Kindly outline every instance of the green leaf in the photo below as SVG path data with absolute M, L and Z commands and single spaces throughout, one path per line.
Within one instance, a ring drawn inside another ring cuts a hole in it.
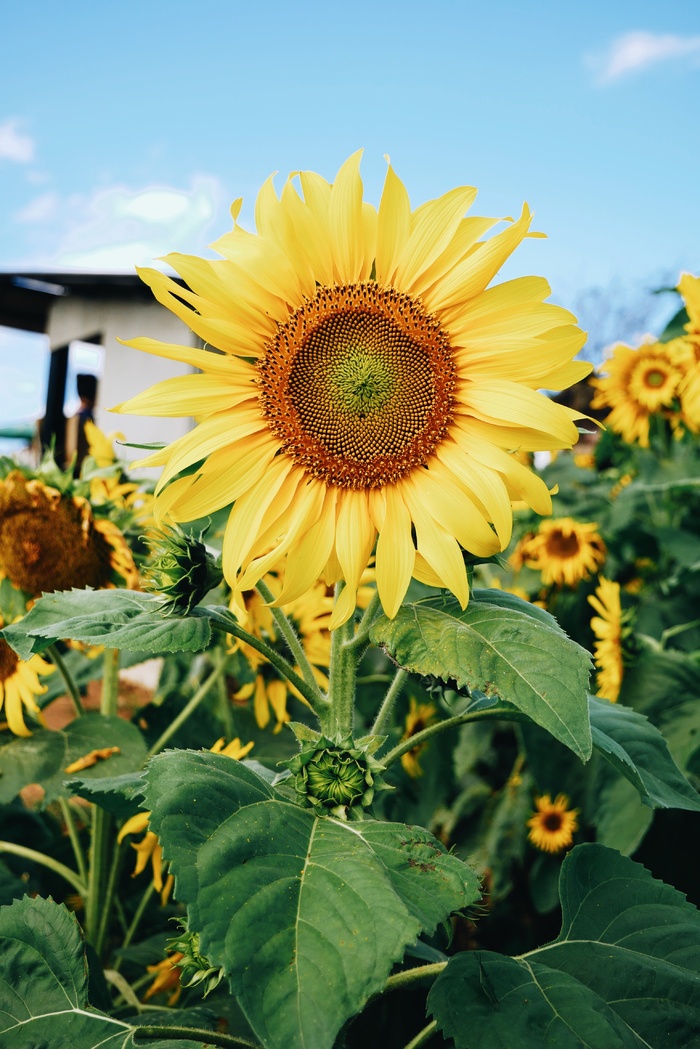
M 453 958 L 435 982 L 428 999 L 428 1009 L 445 1035 L 454 1038 L 457 1049 L 498 1049 L 517 1045 L 519 1049 L 541 1049 L 544 1045 L 565 1049 L 669 1049 L 700 1044 L 700 914 L 676 889 L 657 881 L 641 866 L 600 845 L 580 845 L 564 860 L 560 882 L 562 931 L 555 941 L 516 959 L 481 951 L 461 953 Z
M 146 806 L 152 811 L 150 826 L 157 833 L 176 879 L 176 897 L 188 905 L 188 927 L 200 934 L 200 949 L 213 966 L 223 966 L 247 1020 L 267 1049 L 330 1048 L 343 1022 L 360 1010 L 370 995 L 382 989 L 391 968 L 422 930 L 431 931 L 452 912 L 463 909 L 481 896 L 477 876 L 424 829 L 371 821 L 344 823 L 288 802 L 250 768 L 221 755 L 181 750 L 157 756 L 147 768 Z
M 589 699 L 593 744 L 612 766 L 635 786 L 646 805 L 655 808 L 677 808 L 700 812 L 700 796 L 688 782 L 674 762 L 665 739 L 645 716 L 629 708 L 590 696 Z
M 497 696 L 516 707 L 562 742 L 584 761 L 590 757 L 592 747 L 586 692 L 591 664 L 590 655 L 567 636 L 549 614 L 512 595 L 499 591 L 475 590 L 465 611 L 453 598 L 433 598 L 400 608 L 393 621 L 382 616 L 373 625 L 371 635 L 374 643 L 385 648 L 393 659 L 411 672 L 455 681 L 458 686 Z
M 207 647 L 211 637 L 211 626 L 206 616 L 195 613 L 187 617 L 163 616 L 159 610 L 163 601 L 154 595 L 120 589 L 102 590 L 73 590 L 43 595 L 21 621 L 4 629 L 1 633 L 22 659 L 27 660 L 32 654 L 41 653 L 58 640 L 68 638 L 88 644 L 102 644 L 112 648 L 134 649 L 150 654 L 181 651 L 198 651 Z
M 141 770 L 119 776 L 110 776 L 89 779 L 85 776 L 75 777 L 65 780 L 64 786 L 69 792 L 93 802 L 119 819 L 123 819 L 133 814 L 144 792 L 145 775 Z
M 137 1028 L 91 1008 L 88 999 L 88 972 L 84 947 L 76 918 L 65 907 L 48 900 L 24 898 L 0 909 L 0 938 L 4 946 L 0 956 L 0 1033 L 3 1049 L 27 1049 L 31 1047 L 68 1046 L 83 1049 L 124 1049 L 137 1046 L 133 1036 Z M 154 1049 L 196 1049 L 201 1043 L 189 1040 L 158 1039 L 147 1044 Z
M 0 749 L 0 803 L 10 802 L 27 784 L 38 783 L 45 789 L 43 804 L 48 804 L 62 796 L 70 796 L 71 790 L 65 783 L 71 775 L 65 768 L 92 751 L 115 746 L 120 748 L 120 753 L 112 755 L 80 773 L 82 780 L 89 782 L 137 771 L 145 761 L 147 750 L 141 733 L 136 726 L 122 718 L 90 713 L 70 723 L 64 730 L 38 730 L 29 737 L 16 739 Z

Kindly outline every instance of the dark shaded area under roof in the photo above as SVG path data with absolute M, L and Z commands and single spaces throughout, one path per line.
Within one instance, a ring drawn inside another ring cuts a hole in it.
M 41 271 L 12 271 L 0 272 L 0 325 L 32 332 L 44 333 L 47 328 L 49 312 L 57 298 L 68 296 L 105 301 L 153 301 L 153 294 L 136 274 L 122 273 L 95 273 L 45 270 Z

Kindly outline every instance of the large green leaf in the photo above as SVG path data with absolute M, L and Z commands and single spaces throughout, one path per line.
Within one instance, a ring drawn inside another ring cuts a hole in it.
M 76 918 L 63 906 L 48 900 L 23 898 L 0 910 L 0 937 L 3 947 L 0 957 L 0 1039 L 3 1049 L 47 1049 L 60 1046 L 78 1049 L 129 1049 L 143 1043 L 134 1041 L 135 1026 L 110 1017 L 92 1008 L 88 1001 L 88 973 L 84 948 Z M 146 1043 L 154 1049 L 197 1049 L 201 1042 L 190 1040 L 157 1039 Z
M 683 653 L 671 650 L 661 651 L 650 647 L 642 650 L 632 665 L 626 669 L 622 685 L 621 700 L 648 716 L 664 736 L 674 759 L 683 770 L 693 753 L 700 747 L 700 668 L 692 658 Z
M 391 657 L 409 671 L 456 682 L 458 686 L 497 696 L 516 707 L 566 745 L 583 760 L 588 760 L 592 748 L 587 699 L 587 688 L 591 662 L 590 655 L 564 634 L 552 616 L 525 601 L 501 591 L 475 590 L 465 611 L 451 598 L 433 598 L 402 607 L 393 620 L 381 616 L 372 627 L 372 640 L 387 650 Z
M 88 782 L 133 772 L 139 769 L 146 758 L 147 750 L 142 734 L 136 726 L 122 718 L 90 713 L 73 721 L 64 730 L 38 730 L 29 737 L 16 739 L 0 749 L 0 803 L 10 802 L 27 784 L 40 783 L 45 792 L 43 803 L 48 804 L 62 796 L 69 796 L 72 790 L 64 783 L 72 774 L 65 771 L 72 763 L 96 750 L 118 746 L 120 751 L 80 772 L 81 779 Z
M 33 654 L 42 652 L 58 640 L 68 638 L 88 644 L 137 650 L 146 653 L 160 653 L 182 651 L 196 651 L 206 648 L 211 638 L 211 627 L 207 616 L 194 614 L 188 617 L 164 616 L 159 610 L 162 605 L 161 599 L 154 595 L 120 589 L 102 590 L 72 590 L 43 595 L 21 621 L 4 629 L 1 633 L 22 659 L 28 659 Z
M 560 883 L 562 931 L 555 941 L 516 959 L 481 951 L 457 954 L 434 983 L 427 1004 L 442 1031 L 454 1039 L 457 1049 L 498 1049 L 517 1045 L 519 1049 L 541 1049 L 544 1045 L 565 1049 L 678 1049 L 700 1044 L 700 914 L 677 890 L 653 879 L 645 868 L 600 845 L 582 845 L 572 851 L 563 864 Z
M 268 1049 L 329 1049 L 344 1020 L 358 1012 L 371 994 L 382 988 L 391 968 L 422 930 L 431 931 L 448 915 L 475 902 L 481 894 L 476 874 L 423 829 L 371 820 L 344 823 L 288 802 L 249 768 L 226 757 L 206 752 L 178 751 L 157 756 L 147 768 L 146 806 L 153 812 L 149 824 L 158 835 L 176 880 L 176 897 L 187 904 L 189 927 L 200 934 L 200 947 L 212 965 L 225 967 L 233 990 L 253 1030 Z
M 678 808 L 700 812 L 700 796 L 684 777 L 674 762 L 665 739 L 645 716 L 629 708 L 590 696 L 589 698 L 593 744 L 612 766 L 635 786 L 645 804 L 655 808 Z

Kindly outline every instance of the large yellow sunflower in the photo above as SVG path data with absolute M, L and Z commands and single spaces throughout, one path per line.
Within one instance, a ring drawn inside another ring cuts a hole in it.
M 40 708 L 36 702 L 36 696 L 41 695 L 48 690 L 39 680 L 38 675 L 51 673 L 55 668 L 37 655 L 31 656 L 29 660 L 23 662 L 7 642 L 0 636 L 0 711 L 3 711 L 10 731 L 19 736 L 27 736 L 31 734 L 24 721 L 24 708 L 37 719 L 41 718 Z M 0 629 L 7 625 L 0 616 Z
M 542 521 L 536 534 L 527 534 L 515 550 L 515 561 L 541 572 L 544 585 L 565 585 L 572 587 L 598 569 L 606 559 L 606 545 L 598 533 L 596 523 L 580 523 L 569 517 Z
M 65 494 L 37 479 L 28 479 L 19 471 L 11 471 L 0 483 L 0 578 L 5 576 L 18 588 L 36 596 L 42 593 L 83 587 L 103 588 L 115 585 L 115 575 L 128 587 L 135 588 L 138 584 L 138 573 L 130 550 L 120 529 L 111 520 L 94 518 L 89 502 L 81 496 Z
M 364 201 L 357 152 L 342 165 L 332 185 L 311 171 L 288 179 L 279 199 L 269 179 L 256 202 L 256 235 L 238 225 L 241 200 L 233 205 L 234 228 L 213 246 L 224 257 L 216 262 L 174 253 L 165 259 L 187 283 L 185 288 L 155 269 L 140 271 L 157 298 L 218 353 L 141 338 L 128 345 L 197 367 L 203 373 L 169 379 L 119 406 L 120 412 L 197 417 L 195 429 L 141 463 L 163 466 L 155 513 L 178 522 L 195 519 L 233 502 L 223 544 L 223 571 L 234 591 L 248 590 L 281 558 L 288 557 L 282 604 L 296 598 L 323 576 L 326 582 L 346 582 L 331 620 L 334 628 L 352 615 L 359 579 L 376 544 L 376 580 L 384 612 L 394 617 L 412 577 L 450 589 L 464 607 L 469 596 L 462 549 L 484 558 L 508 545 L 512 524 L 511 499 L 524 500 L 540 514 L 552 511 L 545 482 L 520 463 L 514 452 L 569 447 L 577 441 L 576 411 L 556 404 L 538 390 L 564 388 L 586 375 L 590 365 L 572 359 L 585 340 L 568 311 L 544 301 L 550 290 L 543 278 L 525 277 L 486 289 L 502 264 L 531 229 L 530 209 L 489 240 L 480 239 L 499 219 L 463 216 L 477 194 L 472 187 L 459 187 L 412 210 L 405 187 L 389 166 L 378 210 Z

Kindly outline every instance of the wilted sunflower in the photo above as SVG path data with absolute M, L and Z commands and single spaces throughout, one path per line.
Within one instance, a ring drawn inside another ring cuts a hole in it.
M 616 703 L 619 696 L 624 673 L 623 648 L 624 639 L 630 635 L 629 614 L 622 611 L 619 584 L 601 576 L 594 595 L 589 595 L 588 600 L 598 614 L 591 619 L 591 628 L 597 640 L 594 646 L 594 660 L 598 670 L 597 678 L 598 696 Z
M 46 692 L 48 688 L 40 682 L 38 675 L 51 673 L 56 668 L 37 655 L 32 655 L 28 661 L 22 661 L 7 642 L 0 636 L 0 712 L 4 710 L 4 715 L 11 732 L 19 736 L 27 736 L 31 734 L 25 723 L 23 708 L 40 720 L 41 714 L 35 697 Z M 0 616 L 0 630 L 7 624 Z
M 516 560 L 541 572 L 543 583 L 547 585 L 565 585 L 572 587 L 598 569 L 605 562 L 606 548 L 595 523 L 581 523 L 567 517 L 540 522 L 537 533 L 525 536 L 516 549 Z
M 578 829 L 577 817 L 580 809 L 569 809 L 569 798 L 561 792 L 552 802 L 550 795 L 546 794 L 535 799 L 536 813 L 526 822 L 529 829 L 528 838 L 533 845 L 542 851 L 554 853 L 559 852 L 572 844 L 574 832 Z
M 508 544 L 512 525 L 511 498 L 523 499 L 539 513 L 550 513 L 551 501 L 545 483 L 517 460 L 513 452 L 573 446 L 578 436 L 573 420 L 580 416 L 537 391 L 567 387 L 591 370 L 585 362 L 571 360 L 585 341 L 570 312 L 544 301 L 551 291 L 543 278 L 523 277 L 486 290 L 502 263 L 529 232 L 532 217 L 528 207 L 498 235 L 480 240 L 500 219 L 463 216 L 477 194 L 471 186 L 458 188 L 412 211 L 404 185 L 389 166 L 378 210 L 364 201 L 358 152 L 342 165 L 332 185 L 313 172 L 298 172 L 301 193 L 291 177 L 278 197 L 268 179 L 256 203 L 257 234 L 249 234 L 237 223 L 242 201 L 233 205 L 234 228 L 213 245 L 225 258 L 216 262 L 174 253 L 165 259 L 185 280 L 186 288 L 152 268 L 140 272 L 158 299 L 219 353 L 140 338 L 130 346 L 200 368 L 203 374 L 171 378 L 121 405 L 119 411 L 198 418 L 195 429 L 141 464 L 165 466 L 157 491 L 156 513 L 179 522 L 199 518 L 233 502 L 223 542 L 223 571 L 234 591 L 247 591 L 274 565 L 288 555 L 282 604 L 296 598 L 323 576 L 326 582 L 346 581 L 331 621 L 334 628 L 352 615 L 359 579 L 376 544 L 376 579 L 384 611 L 394 617 L 412 577 L 451 589 L 464 607 L 469 597 L 462 548 L 484 558 Z M 199 462 L 193 473 L 175 478 Z
M 81 496 L 65 494 L 37 479 L 29 479 L 19 471 L 11 471 L 0 483 L 0 578 L 5 576 L 18 588 L 34 596 L 47 592 L 89 587 L 97 589 L 113 586 L 118 581 L 130 588 L 138 586 L 138 573 L 129 547 L 121 531 L 112 521 L 94 517 L 89 502 Z

